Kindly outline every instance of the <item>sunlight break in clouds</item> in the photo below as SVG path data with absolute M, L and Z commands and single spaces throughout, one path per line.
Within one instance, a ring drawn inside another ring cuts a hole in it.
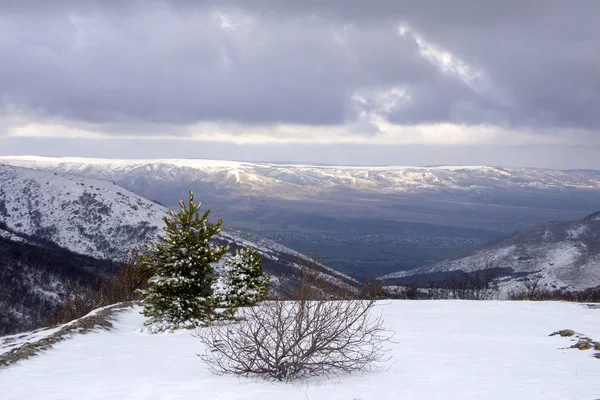
M 487 86 L 484 72 L 471 66 L 447 50 L 428 41 L 421 35 L 413 31 L 405 24 L 400 24 L 398 28 L 398 33 L 401 37 L 414 40 L 419 48 L 419 53 L 426 59 L 443 72 L 454 75 L 472 89 L 478 92 L 483 92 Z
M 348 133 L 354 125 L 326 126 L 313 126 L 286 124 L 279 124 L 267 126 L 249 126 L 233 123 L 200 123 L 187 126 L 178 126 L 164 127 L 160 130 L 134 131 L 118 135 L 111 132 L 107 133 L 84 126 L 71 126 L 58 123 L 47 123 L 43 124 L 33 123 L 12 127 L 7 137 L 22 138 L 82 138 L 99 140 L 140 139 L 155 141 L 168 140 L 218 142 L 242 144 L 286 144 L 295 143 L 318 144 L 358 144 L 381 145 L 403 145 L 416 144 L 431 145 L 442 144 L 446 145 L 477 144 L 506 144 L 506 138 L 510 137 L 512 143 L 521 145 L 530 144 L 575 144 L 571 131 L 557 136 L 537 136 L 492 126 L 472 126 L 452 124 L 413 125 L 407 126 L 391 124 L 374 112 L 364 116 L 366 121 L 376 127 L 377 131 L 375 135 Z M 364 131 L 365 127 L 360 120 L 354 124 Z

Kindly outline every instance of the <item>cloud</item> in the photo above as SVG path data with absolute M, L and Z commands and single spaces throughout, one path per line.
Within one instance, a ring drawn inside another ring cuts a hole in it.
M 146 137 L 226 141 L 242 143 L 438 143 L 442 144 L 507 143 L 566 143 L 595 141 L 600 127 L 600 57 L 600 28 L 594 17 L 600 14 L 600 1 L 582 0 L 575 5 L 560 0 L 487 2 L 438 0 L 432 1 L 359 0 L 295 1 L 256 0 L 111 2 L 85 0 L 48 2 L 26 0 L 4 4 L 0 20 L 0 88 L 0 135 L 15 137 L 74 137 L 94 139 Z

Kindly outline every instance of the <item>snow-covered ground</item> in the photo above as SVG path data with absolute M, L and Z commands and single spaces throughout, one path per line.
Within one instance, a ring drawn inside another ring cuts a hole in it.
M 28 343 L 34 343 L 58 333 L 61 329 L 69 326 L 77 322 L 79 320 L 75 320 L 56 326 L 37 329 L 32 331 L 3 336 L 0 336 L 0 356 L 11 351 L 12 350 Z M 86 315 L 87 318 L 93 316 L 104 310 L 114 308 L 116 305 L 110 305 L 97 308 Z
M 28 332 L 21 333 L 10 335 L 0 337 L 0 356 L 5 353 L 7 353 L 13 349 L 18 347 L 26 343 L 32 343 L 48 337 L 55 333 L 59 331 L 62 326 L 51 328 L 43 328 Z
M 311 399 L 395 399 L 571 399 L 592 400 L 600 398 L 600 360 L 593 357 L 593 350 L 565 349 L 573 343 L 570 338 L 547 335 L 559 329 L 572 329 L 596 340 L 600 339 L 600 309 L 591 309 L 579 304 L 544 302 L 391 301 L 380 305 L 389 328 L 396 332 L 391 349 L 392 362 L 379 372 L 338 377 L 327 380 L 311 380 L 296 384 L 268 383 L 252 379 L 212 375 L 196 354 L 204 351 L 202 344 L 187 331 L 155 335 L 139 332 L 144 320 L 137 309 L 128 310 L 119 315 L 113 331 L 101 331 L 73 337 L 43 354 L 0 371 L 0 396 L 1 400 L 24 399 L 211 399 L 219 400 L 242 399 Z

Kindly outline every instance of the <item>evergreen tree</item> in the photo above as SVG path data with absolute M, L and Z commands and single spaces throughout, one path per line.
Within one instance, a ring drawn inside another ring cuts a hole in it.
M 148 318 L 146 324 L 154 331 L 169 329 L 196 327 L 210 322 L 215 317 L 214 310 L 215 306 L 212 296 L 212 286 L 216 280 L 211 264 L 219 261 L 228 249 L 228 246 L 212 246 L 209 239 L 221 231 L 222 219 L 215 224 L 208 223 L 209 209 L 200 217 L 200 203 L 194 203 L 193 190 L 189 191 L 189 205 L 185 205 L 182 199 L 179 200 L 180 209 L 177 214 L 170 210 L 169 215 L 164 217 L 166 235 L 159 243 L 148 246 L 146 254 L 142 258 L 142 263 L 153 271 L 153 275 L 146 290 L 142 291 L 144 306 L 143 314 Z
M 225 273 L 219 280 L 215 289 L 215 297 L 220 306 L 232 309 L 242 306 L 251 306 L 263 300 L 266 296 L 268 289 L 270 279 L 269 275 L 265 274 L 262 268 L 262 259 L 257 250 L 249 247 L 236 250 L 232 256 L 226 259 L 225 263 L 226 269 Z

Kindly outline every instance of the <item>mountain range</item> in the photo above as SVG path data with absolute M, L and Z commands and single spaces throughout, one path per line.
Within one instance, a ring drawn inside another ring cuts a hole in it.
M 341 271 L 364 276 L 380 275 L 427 265 L 455 256 L 468 249 L 517 230 L 526 229 L 547 221 L 580 219 L 597 210 L 600 191 L 600 172 L 588 170 L 563 171 L 533 168 L 507 168 L 486 166 L 374 167 L 262 163 L 190 159 L 165 159 L 127 160 L 20 156 L 16 157 L 0 157 L 0 163 L 40 169 L 45 171 L 111 181 L 139 195 L 169 206 L 176 206 L 181 194 L 192 188 L 204 205 L 225 220 L 226 226 L 254 233 L 306 254 L 320 253 L 326 256 L 327 264 Z
M 313 193 L 315 188 L 325 191 L 337 188 L 382 194 L 440 192 L 471 192 L 482 193 L 509 188 L 558 190 L 571 189 L 600 189 L 600 172 L 588 170 L 565 171 L 534 168 L 505 168 L 486 166 L 440 166 L 418 167 L 392 166 L 349 166 L 263 163 L 196 159 L 105 159 L 58 157 L 16 156 L 0 156 L 1 163 L 34 168 L 50 169 L 57 172 L 86 175 L 113 180 L 117 179 L 132 185 L 143 178 L 148 180 L 150 172 L 156 181 L 171 180 L 175 175 L 182 183 L 193 180 L 222 189 L 243 189 L 249 195 L 264 193 L 272 190 L 275 197 L 288 198 L 303 192 L 307 195 Z

